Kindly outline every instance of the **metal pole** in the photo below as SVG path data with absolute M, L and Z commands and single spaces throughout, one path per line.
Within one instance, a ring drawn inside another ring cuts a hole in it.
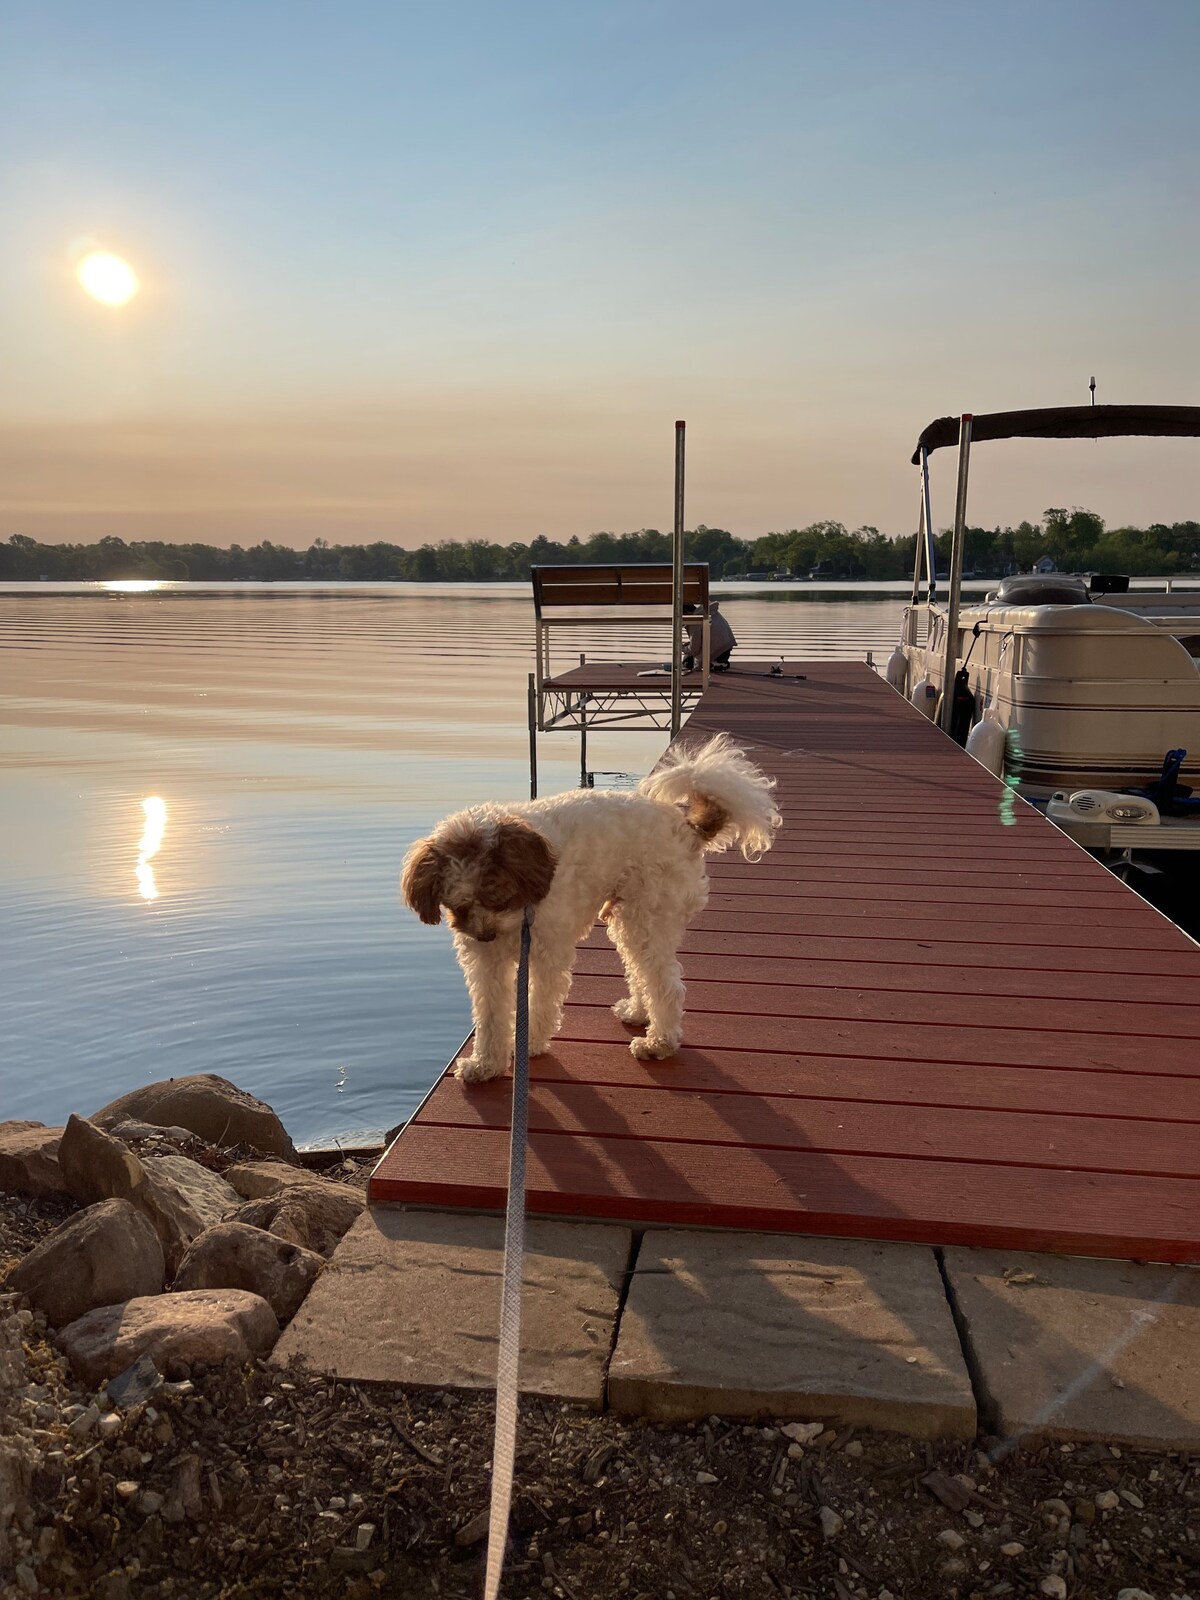
M 587 703 L 588 697 L 582 693 L 579 700 L 580 720 L 580 788 L 588 788 L 587 755 Z M 584 666 L 586 659 L 585 654 L 581 653 L 579 657 L 580 668 Z
M 928 601 L 931 606 L 936 600 L 936 547 L 932 520 L 928 460 L 928 451 L 922 446 L 920 463 L 923 525 L 925 546 L 926 574 L 928 583 Z
M 536 742 L 538 713 L 538 696 L 535 675 L 531 673 L 528 677 L 527 706 L 529 741 L 530 799 L 536 799 L 538 787 L 537 764 L 537 746 Z
M 681 722 L 682 659 L 681 652 L 682 622 L 684 513 L 685 421 L 676 421 L 674 532 L 673 537 L 671 661 L 672 665 L 671 696 L 671 735 L 674 739 L 679 733 Z
M 965 525 L 969 461 L 972 427 L 972 414 L 963 414 L 960 419 L 959 460 L 954 525 L 952 537 L 950 571 L 946 615 L 945 660 L 943 678 L 941 727 L 949 733 L 953 710 L 953 684 L 956 667 L 956 647 L 965 539 Z

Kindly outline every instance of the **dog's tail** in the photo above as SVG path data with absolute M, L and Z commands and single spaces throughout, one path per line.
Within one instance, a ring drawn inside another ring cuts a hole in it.
M 722 851 L 734 845 L 748 858 L 769 849 L 781 821 L 772 793 L 776 783 L 754 764 L 725 734 L 717 734 L 701 745 L 669 750 L 657 768 L 638 785 L 640 794 L 669 805 L 685 805 L 687 820 L 698 836 L 706 852 Z

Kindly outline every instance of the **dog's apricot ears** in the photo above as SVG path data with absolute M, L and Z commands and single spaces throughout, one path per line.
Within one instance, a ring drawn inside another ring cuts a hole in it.
M 521 904 L 532 905 L 544 899 L 550 888 L 557 862 L 554 853 L 547 841 L 538 831 L 526 822 L 514 819 L 498 824 L 496 852 L 499 863 L 514 882 Z
M 442 875 L 446 860 L 440 850 L 428 839 L 420 839 L 412 846 L 404 860 L 401 878 L 401 889 L 404 900 L 423 922 L 432 925 L 439 924 L 441 919 L 440 902 Z

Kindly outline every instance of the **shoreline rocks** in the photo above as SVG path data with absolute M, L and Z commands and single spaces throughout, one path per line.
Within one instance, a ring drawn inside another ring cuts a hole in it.
M 107 1131 L 126 1121 L 137 1121 L 164 1127 L 176 1127 L 188 1130 L 210 1143 L 221 1147 L 244 1146 L 294 1162 L 297 1158 L 296 1150 L 281 1121 L 270 1106 L 216 1074 L 196 1074 L 143 1085 L 100 1108 L 89 1120 Z
M 166 1263 L 157 1232 L 143 1213 L 125 1199 L 107 1199 L 76 1213 L 31 1251 L 9 1275 L 6 1286 L 26 1296 L 56 1328 L 66 1325 L 96 1308 L 162 1292 Z
M 303 1302 L 331 1252 L 365 1207 L 364 1195 L 299 1165 L 291 1141 L 271 1108 L 211 1074 L 146 1086 L 107 1105 L 92 1119 L 72 1115 L 62 1129 L 31 1122 L 0 1123 L 0 1188 L 57 1208 L 56 1228 L 27 1240 L 24 1255 L 10 1269 L 9 1284 L 58 1332 L 59 1345 L 86 1381 L 117 1375 L 141 1359 L 152 1367 L 249 1359 L 267 1352 Z M 82 1208 L 60 1220 L 72 1200 Z
M 170 1377 L 197 1362 L 210 1364 L 230 1359 L 243 1363 L 271 1351 L 281 1331 L 275 1313 L 263 1297 L 240 1289 L 202 1289 L 140 1298 L 95 1309 L 60 1330 L 55 1341 L 82 1382 L 95 1385 L 121 1373 L 140 1357 L 149 1356 L 159 1370 Z
M 64 1130 L 59 1149 L 59 1162 L 69 1194 L 86 1206 L 105 1199 L 124 1199 L 137 1208 L 153 1225 L 161 1243 L 169 1270 L 173 1272 L 192 1239 L 238 1204 L 238 1195 L 223 1180 L 196 1162 L 181 1155 L 147 1155 L 143 1160 L 118 1139 L 84 1119 L 71 1115 Z
M 274 1195 L 242 1204 L 227 1220 L 253 1226 L 327 1258 L 366 1207 L 365 1195 L 321 1179 L 315 1179 L 305 1184 L 289 1185 Z
M 211 1226 L 191 1243 L 174 1278 L 173 1292 L 215 1288 L 233 1288 L 251 1291 L 268 1301 L 282 1327 L 291 1321 L 325 1264 L 322 1255 L 256 1227 L 232 1220 Z
M 63 1128 L 49 1127 L 37 1122 L 9 1121 L 0 1123 L 0 1190 L 23 1192 L 37 1197 L 68 1193 L 58 1160 L 58 1150 Z

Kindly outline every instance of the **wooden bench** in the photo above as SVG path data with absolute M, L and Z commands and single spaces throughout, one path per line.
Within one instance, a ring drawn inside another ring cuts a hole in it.
M 539 565 L 532 568 L 538 692 L 553 679 L 550 669 L 550 629 L 626 625 L 634 619 L 672 624 L 672 567 L 668 562 L 624 565 Z M 682 604 L 691 610 L 688 620 L 701 622 L 703 633 L 700 688 L 707 686 L 709 673 L 709 571 L 706 563 L 688 563 L 684 565 Z

